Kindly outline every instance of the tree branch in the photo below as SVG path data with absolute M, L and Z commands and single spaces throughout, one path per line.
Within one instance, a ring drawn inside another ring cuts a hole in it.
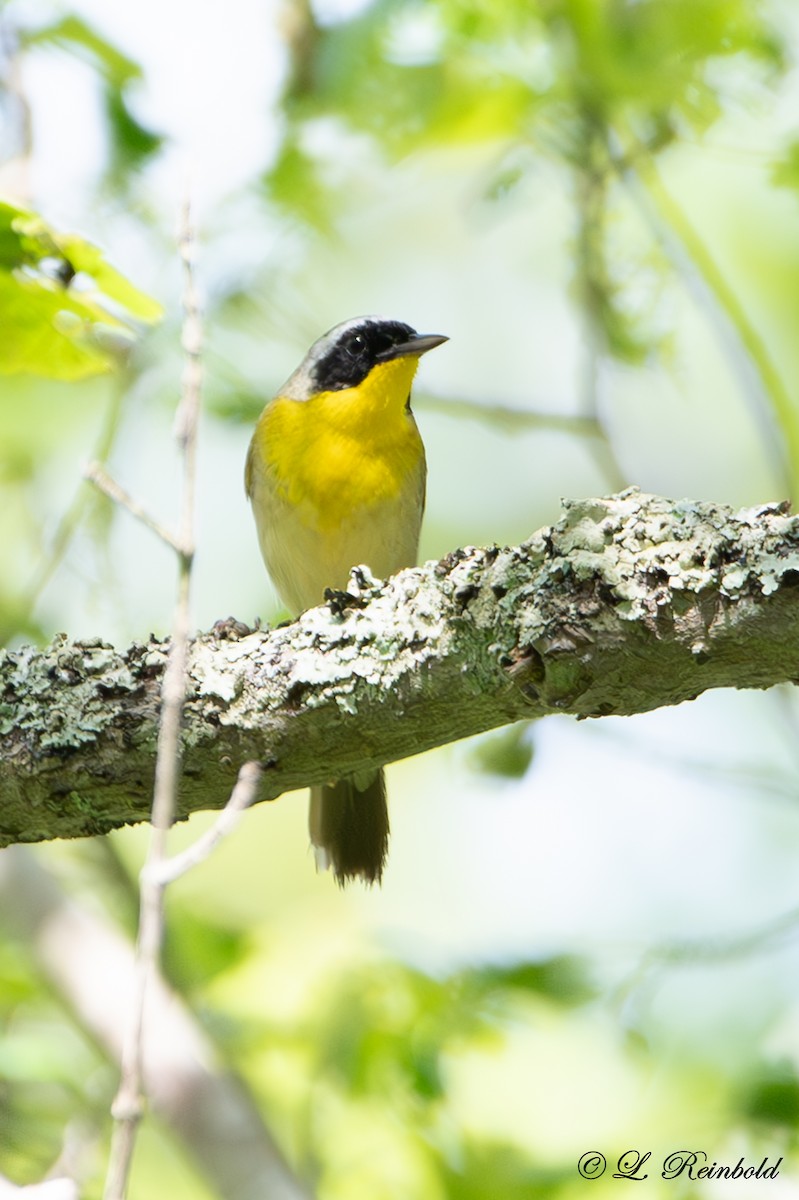
M 777 504 L 737 512 L 711 503 L 666 500 L 629 489 L 609 498 L 567 502 L 560 521 L 516 548 L 464 549 L 380 583 L 356 569 L 349 588 L 284 628 L 243 634 L 233 622 L 198 636 L 191 644 L 178 815 L 225 804 L 240 765 L 251 758 L 263 764 L 262 799 L 373 767 L 510 722 L 556 711 L 581 717 L 636 713 L 694 698 L 711 687 L 761 688 L 799 677 L 799 520 Z M 121 652 L 99 642 L 71 642 L 61 634 L 44 652 L 26 648 L 0 655 L 0 844 L 94 834 L 149 817 L 160 688 L 169 644 L 154 639 Z

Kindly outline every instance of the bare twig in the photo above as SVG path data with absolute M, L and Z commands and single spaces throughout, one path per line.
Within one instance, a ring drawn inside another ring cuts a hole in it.
M 181 532 L 186 547 L 193 541 L 193 527 L 197 422 L 199 417 L 202 376 L 201 352 L 202 348 L 202 328 L 194 276 L 195 241 L 187 204 L 184 209 L 180 240 L 180 249 L 184 273 L 183 309 L 184 313 L 181 342 L 184 358 L 184 365 L 181 394 L 175 421 L 175 435 L 184 453 L 185 459 L 184 491 L 182 509 Z
M 147 869 L 151 874 L 153 882 L 162 887 L 167 886 L 209 857 L 218 844 L 235 829 L 241 815 L 256 800 L 263 770 L 258 762 L 247 762 L 240 769 L 237 781 L 227 803 L 212 826 L 199 838 L 183 852 L 157 863 L 150 863 Z
M 607 203 L 607 179 L 603 166 L 596 162 L 598 135 L 591 120 L 586 120 L 584 161 L 576 171 L 576 194 L 578 213 L 578 228 L 576 261 L 585 348 L 582 376 L 582 406 L 584 415 L 594 420 L 602 436 L 588 443 L 597 465 L 614 489 L 623 487 L 627 483 L 602 417 L 602 371 L 607 339 L 603 321 L 603 311 L 611 288 L 605 261 L 605 230 Z
M 123 1049 L 121 1083 L 112 1110 L 115 1123 L 104 1196 L 106 1200 L 125 1200 L 137 1131 L 143 1112 L 143 1042 L 145 1002 L 149 986 L 157 971 L 164 926 L 163 905 L 164 884 L 158 878 L 159 869 L 167 857 L 167 838 L 174 816 L 181 758 L 180 729 L 185 694 L 188 647 L 190 586 L 193 557 L 193 521 L 196 469 L 196 438 L 201 385 L 199 316 L 196 304 L 192 258 L 193 238 L 188 205 L 183 210 L 180 243 L 184 274 L 184 322 L 183 345 L 187 358 L 177 419 L 177 432 L 183 459 L 183 477 L 178 539 L 166 538 L 177 549 L 179 565 L 178 589 L 171 644 L 161 692 L 161 712 L 155 771 L 150 844 L 140 881 L 140 916 L 132 1015 Z
M 22 595 L 22 604 L 26 613 L 32 613 L 44 589 L 61 563 L 73 538 L 84 519 L 89 506 L 90 494 L 80 481 L 73 497 L 62 514 L 50 542 L 48 552 L 37 564 L 30 580 Z M 111 397 L 104 422 L 95 446 L 92 467 L 98 466 L 106 461 L 112 449 L 122 414 L 122 386 L 118 386 Z M 106 488 L 99 488 L 107 495 Z
M 794 498 L 799 484 L 799 423 L 794 402 L 763 338 L 753 324 L 743 304 L 685 213 L 662 182 L 653 157 L 637 145 L 631 154 L 625 154 L 621 146 L 614 142 L 609 150 L 612 165 L 692 295 L 697 300 L 729 357 L 745 398 L 759 426 L 770 461 L 782 492 Z
M 592 415 L 547 412 L 535 409 L 517 408 L 506 404 L 436 395 L 428 392 L 414 392 L 414 407 L 456 418 L 476 420 L 508 433 L 529 429 L 536 429 L 567 433 L 578 437 L 603 438 L 605 434 L 598 420 Z
M 505 433 L 512 434 L 518 431 L 536 430 L 559 432 L 584 440 L 604 479 L 611 488 L 621 488 L 625 480 L 614 454 L 608 433 L 598 415 L 594 412 L 576 414 L 549 412 L 514 407 L 497 403 L 450 398 L 422 392 L 415 394 L 415 409 L 436 412 L 458 419 L 477 420 Z
M 778 951 L 788 942 L 795 942 L 799 933 L 799 909 L 793 907 L 776 917 L 738 933 L 662 943 L 649 949 L 615 990 L 614 1003 L 625 1025 L 629 1028 L 640 1027 L 644 1020 L 645 1011 L 650 1008 L 666 975 L 680 968 L 708 968 Z
M 84 469 L 84 478 L 110 499 L 125 509 L 154 533 L 164 542 L 179 554 L 181 553 L 181 544 L 171 533 L 124 490 L 108 473 L 99 461 L 91 461 Z

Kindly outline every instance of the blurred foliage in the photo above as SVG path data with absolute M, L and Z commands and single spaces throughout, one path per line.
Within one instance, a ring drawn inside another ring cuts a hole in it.
M 40 640 L 46 635 L 31 612 L 43 588 L 57 569 L 81 528 L 90 530 L 98 543 L 108 532 L 108 514 L 76 479 L 73 495 L 54 527 L 36 504 L 50 443 L 63 447 L 86 412 L 96 414 L 93 457 L 105 459 L 111 452 L 121 415 L 120 396 L 137 338 L 162 317 L 161 305 L 112 266 L 98 246 L 80 235 L 55 228 L 23 200 L 0 198 L 0 375 L 6 375 L 0 425 L 0 494 L 7 521 L 6 550 L 14 568 L 0 573 L 0 643 L 19 635 Z M 131 111 L 129 95 L 142 78 L 141 67 L 74 12 L 36 25 L 34 11 L 7 3 L 0 11 L 0 108 L 5 119 L 6 151 L 25 167 L 34 154 L 32 118 L 17 64 L 29 53 L 57 50 L 89 64 L 99 85 L 109 128 L 107 163 L 100 179 L 119 194 L 127 192 L 145 162 L 161 148 L 161 140 L 138 122 Z M 85 404 L 87 379 L 104 375 L 115 379 L 109 393 L 96 393 L 95 404 Z M 81 393 L 57 391 L 58 384 L 82 384 Z M 55 381 L 49 396 L 33 379 Z M 69 396 L 68 410 L 61 404 Z
M 335 114 L 354 127 L 368 131 L 390 152 L 402 155 L 426 140 L 433 145 L 483 138 L 531 139 L 546 122 L 550 130 L 549 147 L 584 170 L 589 164 L 581 157 L 586 137 L 608 133 L 614 124 L 634 123 L 650 144 L 660 147 L 682 130 L 703 131 L 719 116 L 728 97 L 725 82 L 708 70 L 713 61 L 745 56 L 771 72 L 783 69 L 786 51 L 763 0 L 554 0 L 507 0 L 500 6 L 480 0 L 379 0 L 354 17 L 321 27 L 308 6 L 294 6 L 295 19 L 306 21 L 306 29 L 294 32 L 294 72 L 286 93 L 295 122 Z
M 799 140 L 791 142 L 784 154 L 774 165 L 772 175 L 772 181 L 777 186 L 789 188 L 799 193 Z
M 396 963 L 361 973 L 354 971 L 343 980 L 336 981 L 335 991 L 327 1000 L 306 1035 L 310 1044 L 320 1047 L 323 1055 L 317 1063 L 318 1072 L 344 1081 L 353 1095 L 366 1094 L 384 1101 L 392 1094 L 407 1095 L 430 1102 L 444 1095 L 445 1056 L 462 1042 L 500 1039 L 501 1028 L 518 1017 L 518 1006 L 538 997 L 558 1007 L 587 1003 L 594 993 L 585 975 L 585 965 L 568 957 L 539 962 L 470 969 L 439 980 Z
M 477 1139 L 469 1141 L 459 1162 L 451 1161 L 442 1163 L 443 1194 L 456 1200 L 485 1200 L 485 1196 L 502 1196 L 503 1200 L 544 1200 L 573 1192 L 574 1174 L 572 1164 L 547 1169 L 536 1165 L 513 1144 Z
M 534 755 L 534 741 L 529 723 L 518 723 L 497 732 L 487 735 L 479 740 L 472 751 L 470 758 L 471 766 L 483 772 L 515 779 L 523 777 L 531 766 Z
M 292 1022 L 270 1019 L 271 997 L 265 997 L 262 1020 L 232 1023 L 207 1014 L 227 1054 L 257 1092 L 263 1089 L 263 1066 L 292 1056 L 302 1064 L 309 1084 L 299 1095 L 280 1096 L 284 1067 L 273 1076 L 276 1091 L 267 1085 L 268 1106 L 276 1108 L 279 1125 L 281 1105 L 294 1107 L 295 1128 L 306 1130 L 299 1153 L 308 1171 L 325 1156 L 327 1118 L 320 1120 L 319 1099 L 356 1123 L 368 1110 L 370 1123 L 386 1122 L 392 1139 L 400 1138 L 441 1182 L 446 1196 L 479 1196 L 503 1159 L 501 1177 L 509 1195 L 539 1194 L 523 1191 L 530 1185 L 553 1188 L 573 1176 L 569 1165 L 542 1173 L 519 1145 L 498 1146 L 456 1134 L 453 1115 L 447 1116 L 447 1081 L 451 1057 L 501 1053 L 507 1032 L 529 1017 L 587 1002 L 595 993 L 579 960 L 559 959 L 459 971 L 441 980 L 393 961 L 331 971 Z M 4 1131 L 0 1153 L 0 1172 L 22 1179 L 40 1179 L 60 1154 L 65 1128 L 78 1129 L 85 1170 L 96 1171 L 98 1147 L 93 1143 L 104 1124 L 115 1083 L 114 1074 L 77 1026 L 65 1032 L 63 1016 L 40 975 L 31 948 L 0 940 L 0 1122 Z M 235 973 L 241 965 L 241 933 L 199 919 L 181 905 L 173 906 L 172 946 L 165 961 L 171 977 L 183 976 L 188 947 L 196 961 L 190 968 L 194 998 L 203 1005 L 197 963 L 207 983 Z M 370 1165 L 368 1173 L 379 1187 L 380 1162 Z M 33 1142 L 28 1134 L 33 1121 L 38 1134 Z
M 235 967 L 251 952 L 250 941 L 245 931 L 220 925 L 198 917 L 186 908 L 180 908 L 175 913 L 166 931 L 162 962 L 165 974 L 181 993 L 190 995 L 222 973 Z
M 799 1127 L 799 1076 L 793 1063 L 787 1061 L 763 1063 L 748 1082 L 740 1106 L 742 1114 L 746 1120 L 768 1126 L 781 1128 L 795 1136 Z
M 135 116 L 130 97 L 142 77 L 141 66 L 99 33 L 97 29 L 72 12 L 52 22 L 37 26 L 22 26 L 16 31 L 22 51 L 39 46 L 53 46 L 80 57 L 92 66 L 101 85 L 103 108 L 108 125 L 109 160 L 105 172 L 106 184 L 118 190 L 126 190 L 136 175 L 163 146 L 163 138 L 140 122 Z
M 288 1101 L 295 1131 L 301 1130 L 295 1151 L 310 1166 L 316 1162 L 321 1195 L 340 1195 L 336 1180 L 349 1180 L 341 1195 L 420 1196 L 466 1196 L 494 1194 L 499 1180 L 503 1185 L 502 1195 L 524 1195 L 532 1183 L 541 1189 L 536 1195 L 561 1195 L 560 1187 L 574 1179 L 570 1163 L 543 1171 L 511 1137 L 504 1146 L 460 1127 L 450 1092 L 453 1063 L 492 1061 L 507 1052 L 507 1038 L 520 1026 L 589 1003 L 596 996 L 583 961 L 568 957 L 457 971 L 440 978 L 393 961 L 373 961 L 325 973 L 291 1018 L 269 1018 L 270 1000 L 266 997 L 261 1028 L 241 1026 L 228 1048 L 256 1091 L 263 1090 L 268 1103 L 279 1108 Z M 348 1144 L 346 1133 L 337 1148 L 329 1145 L 331 1130 L 346 1120 L 369 1142 L 375 1138 L 382 1146 L 385 1164 Z M 288 1081 L 296 1075 L 307 1082 L 298 1092 Z
M 321 25 L 306 2 L 292 4 L 293 70 L 286 91 L 287 124 L 283 150 L 265 178 L 269 196 L 292 215 L 320 225 L 346 194 L 346 172 L 338 172 L 329 186 L 329 149 L 313 151 L 314 127 L 334 118 L 352 131 L 369 135 L 381 154 L 396 159 L 426 147 L 433 150 L 481 140 L 503 147 L 485 194 L 503 197 L 534 168 L 533 150 L 565 165 L 573 176 L 576 205 L 577 298 L 596 336 L 611 355 L 638 364 L 655 348 L 656 336 L 641 320 L 640 305 L 627 302 L 619 245 L 612 240 L 608 219 L 615 200 L 609 192 L 621 169 L 661 153 L 678 138 L 704 133 L 719 117 L 739 84 L 743 61 L 772 79 L 787 65 L 786 47 L 765 3 L 746 0 L 506 0 L 495 7 L 478 0 L 379 0 L 354 17 Z M 729 75 L 714 68 L 725 61 L 733 66 Z
M 103 1065 L 100 1056 L 60 1007 L 26 948 L 4 939 L 0 944 L 0 1126 L 3 1130 L 0 1173 L 16 1179 L 40 1180 L 58 1158 L 64 1143 L 65 1129 L 85 1124 L 87 1135 L 98 1107 L 92 1091 Z M 108 1084 L 113 1075 L 107 1071 Z

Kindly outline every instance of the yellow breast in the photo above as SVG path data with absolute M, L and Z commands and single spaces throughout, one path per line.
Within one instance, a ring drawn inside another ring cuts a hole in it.
M 426 469 L 423 445 L 407 402 L 417 360 L 402 358 L 374 367 L 367 380 L 355 388 L 320 393 L 304 401 L 279 396 L 266 407 L 256 427 L 247 461 L 246 486 L 252 502 L 263 558 L 283 601 L 295 612 L 321 601 L 325 587 L 344 588 L 350 567 L 365 562 L 380 578 L 415 563 L 424 503 Z
M 322 529 L 334 529 L 356 511 L 379 506 L 398 497 L 406 487 L 415 497 L 419 490 L 419 471 L 424 469 L 423 445 L 407 401 L 417 362 L 407 356 L 373 368 L 367 380 L 355 388 L 320 393 L 302 402 L 279 397 L 266 407 L 256 427 L 251 454 L 269 478 L 278 498 L 299 511 L 307 521 Z

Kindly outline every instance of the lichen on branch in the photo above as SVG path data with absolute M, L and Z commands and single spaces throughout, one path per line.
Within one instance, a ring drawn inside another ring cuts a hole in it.
M 290 625 L 270 631 L 248 631 L 233 621 L 196 637 L 191 643 L 178 815 L 223 806 L 244 760 L 263 763 L 262 799 L 373 767 L 520 719 L 561 712 L 583 717 L 635 713 L 688 700 L 713 687 L 762 687 L 799 678 L 799 520 L 778 503 L 740 511 L 697 501 L 674 501 L 628 489 L 611 497 L 566 502 L 559 520 L 517 547 L 466 548 L 381 582 L 356 568 L 347 593 L 337 593 Z M 98 641 L 73 642 L 60 634 L 48 648 L 0 652 L 0 844 L 94 834 L 149 817 L 161 678 L 169 646 L 156 639 L 119 651 Z

